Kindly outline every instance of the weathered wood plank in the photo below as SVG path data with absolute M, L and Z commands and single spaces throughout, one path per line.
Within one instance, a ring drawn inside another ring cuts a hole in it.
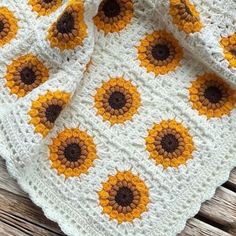
M 199 215 L 212 221 L 217 223 L 222 226 L 220 227 L 225 231 L 236 234 L 236 193 L 223 187 L 219 187 L 216 191 L 216 193 L 214 197 L 210 200 L 202 204 L 201 209 L 199 213 Z
M 3 236 L 26 236 L 31 235 L 33 234 L 28 234 L 23 231 L 20 229 L 18 229 L 13 226 L 6 223 L 1 220 L 0 221 L 0 235 Z
M 0 210 L 0 217 L 1 221 L 15 229 L 17 229 L 21 231 L 27 235 L 33 235 L 38 236 L 42 235 L 53 236 L 59 235 L 46 229 L 39 227 L 38 226 L 18 217 L 13 214 L 6 212 Z
M 33 232 L 41 232 L 40 236 L 41 235 L 64 235 L 59 228 L 57 224 L 47 219 L 44 215 L 41 209 L 33 204 L 30 199 L 14 194 L 0 188 L 0 218 L 2 222 L 5 218 L 5 223 L 17 225 L 22 227 L 24 226 L 29 229 Z M 47 234 L 43 233 L 47 231 Z
M 197 219 L 193 218 L 189 220 L 188 220 L 187 224 L 184 230 L 179 236 L 232 236 L 232 234 L 227 233 L 217 228 L 203 222 Z
M 19 186 L 15 180 L 11 177 L 7 171 L 6 165 L 4 160 L 0 157 L 0 187 L 1 189 L 5 189 L 11 192 L 21 196 L 28 197 L 26 193 L 19 188 Z
M 229 175 L 229 180 L 226 182 L 225 186 L 230 188 L 232 191 L 236 192 L 236 168 L 234 168 L 231 172 L 230 177 Z

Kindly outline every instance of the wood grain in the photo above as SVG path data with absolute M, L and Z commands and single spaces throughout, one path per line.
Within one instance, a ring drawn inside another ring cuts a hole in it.
M 224 185 L 226 187 L 230 189 L 235 192 L 236 192 L 236 168 L 234 168 L 231 173 L 229 179 Z
M 222 230 L 212 226 L 197 219 L 193 218 L 194 219 L 189 220 L 186 226 L 184 231 L 179 235 L 182 236 L 198 236 L 202 235 L 207 236 L 230 236 L 232 235 Z
M 10 225 L 6 223 L 2 220 L 0 222 L 0 235 L 3 236 L 17 236 L 22 235 L 20 236 L 25 236 L 30 235 L 26 233 L 25 234 L 24 229 L 19 229 L 14 226 L 15 225 Z
M 26 193 L 21 190 L 14 179 L 10 177 L 6 170 L 5 162 L 0 157 L 0 236 L 14 236 L 37 235 L 49 236 L 60 235 L 64 235 L 57 224 L 47 219 L 44 215 L 41 209 L 33 204 Z M 236 236 L 236 192 L 234 192 L 236 185 L 236 167 L 231 173 L 229 180 L 222 186 L 217 189 L 214 197 L 210 200 L 203 203 L 199 213 L 193 218 L 188 221 L 184 230 L 179 236 Z
M 216 192 L 214 197 L 209 201 L 207 201 L 203 204 L 199 213 L 200 217 L 202 217 L 214 222 L 219 225 L 220 228 L 227 232 L 234 233 L 236 236 L 236 193 L 223 187 L 219 187 Z
M 64 235 L 58 227 L 56 223 L 48 220 L 43 214 L 42 210 L 34 205 L 29 198 L 14 194 L 4 189 L 0 189 L 0 206 L 4 206 L 4 208 L 0 210 L 0 220 L 6 223 L 20 226 L 25 226 L 28 230 L 40 232 L 44 235 L 43 232 L 47 232 L 46 235 Z M 53 234 L 49 234 L 49 232 L 55 233 Z

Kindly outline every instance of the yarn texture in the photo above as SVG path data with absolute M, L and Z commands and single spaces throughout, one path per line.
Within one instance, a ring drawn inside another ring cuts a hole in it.
M 179 234 L 183 229 L 187 220 L 198 212 L 201 203 L 213 196 L 216 188 L 226 181 L 232 168 L 236 165 L 236 2 L 232 0 L 221 1 L 213 0 L 55 0 L 0 0 L 0 154 L 6 161 L 9 172 L 29 195 L 34 203 L 41 207 L 48 218 L 57 222 L 66 235 L 148 235 L 169 236 Z

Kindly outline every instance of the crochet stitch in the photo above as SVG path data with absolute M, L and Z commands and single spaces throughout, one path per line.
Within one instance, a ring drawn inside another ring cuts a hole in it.
M 149 235 L 168 236 L 175 235 L 183 229 L 187 220 L 198 212 L 201 203 L 213 196 L 215 189 L 227 179 L 232 168 L 236 166 L 236 28 L 235 0 L 217 1 L 175 0 L 1 0 L 0 5 L 0 155 L 6 160 L 9 171 L 37 205 L 41 207 L 47 217 L 57 222 L 67 235 Z

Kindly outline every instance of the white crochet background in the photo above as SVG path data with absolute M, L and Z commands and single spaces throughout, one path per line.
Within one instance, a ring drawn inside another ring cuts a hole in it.
M 65 5 L 50 16 L 37 18 L 28 5 L 26 0 L 12 1 L 2 0 L 0 6 L 5 5 L 12 9 L 21 20 L 21 31 L 10 45 L 0 49 L 0 77 L 4 77 L 6 66 L 12 59 L 24 53 L 32 52 L 38 55 L 50 69 L 50 79 L 22 99 L 18 99 L 5 88 L 4 80 L 0 79 L 0 155 L 6 160 L 9 172 L 15 177 L 20 185 L 30 196 L 33 201 L 42 208 L 47 217 L 57 222 L 67 235 L 151 235 L 166 236 L 175 235 L 183 229 L 187 219 L 195 215 L 198 211 L 202 202 L 212 197 L 217 187 L 227 180 L 231 169 L 236 166 L 236 112 L 235 108 L 227 117 L 207 119 L 191 107 L 188 89 L 197 76 L 205 72 L 214 71 L 236 87 L 236 69 L 229 69 L 223 55 L 223 49 L 216 47 L 221 36 L 228 35 L 236 31 L 234 0 L 222 1 L 211 0 L 206 2 L 194 0 L 195 5 L 201 13 L 201 19 L 206 27 L 200 32 L 186 38 L 172 23 L 168 11 L 168 1 L 134 0 L 134 16 L 130 24 L 121 32 L 105 35 L 101 32 L 94 31 L 92 18 L 96 13 L 100 1 L 92 0 L 85 1 L 85 20 L 88 27 L 88 36 L 81 47 L 60 54 L 59 50 L 51 49 L 45 37 L 48 27 L 63 10 Z M 147 211 L 143 213 L 140 219 L 136 219 L 131 223 L 118 223 L 102 213 L 97 193 L 102 187 L 101 183 L 105 181 L 110 174 L 129 169 L 135 174 L 139 174 L 149 189 L 150 202 Z M 66 127 L 86 130 L 94 139 L 98 157 L 87 173 L 77 177 L 66 178 L 52 169 L 48 156 L 48 146 L 54 136 Z M 192 159 L 177 168 L 164 168 L 150 159 L 145 147 L 145 138 L 150 127 L 161 120 L 173 118 L 183 123 L 188 128 L 193 140 L 195 148 Z M 97 88 L 110 78 L 121 76 L 133 82 L 141 95 L 141 105 L 132 120 L 120 125 L 111 126 L 109 122 L 105 122 L 97 115 L 94 106 L 94 97 Z M 137 47 L 140 41 L 146 34 L 158 29 L 168 29 L 175 35 L 184 51 L 184 56 L 176 70 L 165 75 L 157 76 L 140 67 L 137 58 Z M 32 101 L 45 91 L 54 91 L 59 89 L 73 93 L 72 101 L 64 110 L 57 120 L 53 129 L 45 139 L 34 131 L 34 127 L 28 124 L 30 118 L 28 114 Z M 85 73 L 85 65 L 92 59 L 89 69 Z

